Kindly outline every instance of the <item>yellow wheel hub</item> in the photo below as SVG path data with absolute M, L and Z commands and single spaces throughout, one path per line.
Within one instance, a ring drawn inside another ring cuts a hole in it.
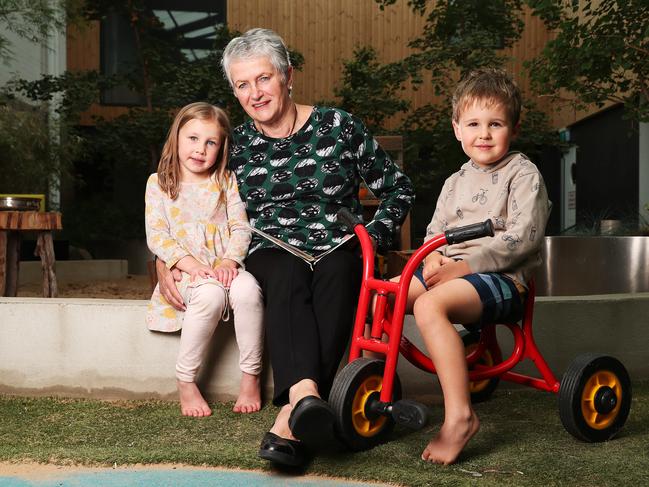
M 594 429 L 599 430 L 607 428 L 616 418 L 620 410 L 622 402 L 622 386 L 618 378 L 613 372 L 602 370 L 593 374 L 588 380 L 584 386 L 581 398 L 581 408 L 583 417 L 588 426 Z M 601 387 L 610 387 L 616 395 L 617 402 L 614 408 L 609 412 L 605 413 L 601 413 L 597 411 L 595 402 L 597 394 Z
M 469 389 L 471 394 L 478 393 L 485 389 L 489 383 L 489 379 L 485 379 L 480 381 L 473 381 L 469 383 Z M 477 362 L 483 365 L 490 366 L 494 365 L 493 364 L 493 359 L 489 350 L 485 350 L 484 354 Z M 467 356 L 473 352 L 477 348 L 477 344 L 470 344 L 465 349 L 465 353 Z
M 362 436 L 367 437 L 372 437 L 378 434 L 382 430 L 387 418 L 383 416 L 379 416 L 373 419 L 369 419 L 365 413 L 366 404 L 372 394 L 381 392 L 382 386 L 382 377 L 378 375 L 374 375 L 365 379 L 358 388 L 354 397 L 352 405 L 352 423 L 357 433 Z

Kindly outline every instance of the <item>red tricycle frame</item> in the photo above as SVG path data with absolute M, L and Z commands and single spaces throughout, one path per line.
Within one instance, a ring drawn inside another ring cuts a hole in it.
M 330 402 L 336 413 L 338 434 L 354 450 L 370 448 L 385 438 L 395 421 L 416 428 L 425 425 L 425 407 L 413 401 L 400 400 L 401 393 L 396 372 L 399 353 L 422 371 L 437 373 L 429 357 L 402 335 L 409 287 L 415 271 L 426 256 L 441 246 L 494 234 L 490 221 L 449 230 L 432 238 L 413 253 L 404 266 L 399 282 L 388 281 L 375 277 L 373 244 L 364 226 L 351 215 L 341 211 L 339 215 L 354 231 L 360 242 L 363 258 L 362 282 L 351 342 L 349 362 L 337 375 L 330 396 Z M 531 280 L 524 306 L 524 315 L 521 323 L 504 323 L 514 337 L 510 356 L 503 360 L 497 340 L 495 324 L 482 325 L 478 340 L 475 334 L 464 335 L 471 392 L 473 401 L 486 399 L 494 390 L 500 379 L 559 395 L 559 416 L 566 430 L 582 441 L 603 441 L 612 438 L 626 422 L 631 405 L 631 385 L 628 373 L 620 361 L 611 356 L 589 353 L 578 356 L 566 370 L 561 381 L 557 380 L 535 343 L 532 331 L 535 297 L 534 284 Z M 541 377 L 534 377 L 511 370 L 526 358 L 532 361 Z M 385 355 L 385 361 L 363 358 L 363 350 Z M 365 336 L 369 306 L 373 306 L 369 337 Z

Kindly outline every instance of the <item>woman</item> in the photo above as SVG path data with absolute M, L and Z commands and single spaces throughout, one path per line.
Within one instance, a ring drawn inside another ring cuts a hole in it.
M 251 225 L 312 254 L 324 252 L 338 245 L 347 231 L 336 219 L 337 210 L 344 207 L 361 217 L 362 209 L 358 196 L 359 183 L 364 180 L 381 202 L 368 228 L 379 249 L 389 248 L 396 229 L 406 217 L 414 197 L 411 183 L 378 145 L 360 121 L 343 110 L 298 104 L 291 99 L 293 71 L 285 44 L 275 32 L 264 29 L 253 29 L 229 42 L 223 54 L 222 67 L 237 99 L 251 119 L 235 129 L 230 164 L 236 175 Z M 350 334 L 359 290 L 362 266 L 357 249 L 343 245 L 326 256 L 312 268 L 299 258 L 254 233 L 245 267 L 258 281 L 264 293 L 266 334 L 275 387 L 273 403 L 281 407 L 275 422 L 261 442 L 260 457 L 281 464 L 296 466 L 306 462 L 306 447 L 316 447 L 333 434 L 334 413 L 326 401 Z M 182 306 L 168 272 L 160 277 L 167 297 L 173 305 Z

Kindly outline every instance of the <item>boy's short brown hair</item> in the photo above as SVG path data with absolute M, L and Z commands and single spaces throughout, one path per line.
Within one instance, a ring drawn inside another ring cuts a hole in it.
M 505 70 L 494 68 L 482 68 L 472 71 L 460 81 L 453 96 L 452 102 L 453 110 L 452 115 L 453 121 L 458 122 L 462 110 L 477 100 L 500 103 L 504 105 L 512 125 L 516 126 L 519 121 L 522 103 L 520 90 L 515 82 Z

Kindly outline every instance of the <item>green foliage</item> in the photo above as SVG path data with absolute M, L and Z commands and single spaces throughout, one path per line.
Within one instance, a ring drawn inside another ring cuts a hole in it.
M 3 98 L 0 103 L 0 193 L 27 193 L 48 194 L 48 190 L 56 187 L 59 181 L 58 177 L 67 173 L 70 154 L 78 153 L 79 141 L 74 137 L 67 137 L 64 142 L 52 137 L 53 122 L 48 123 L 48 115 L 46 110 Z
M 403 112 L 409 108 L 409 102 L 398 97 L 408 76 L 399 63 L 381 65 L 377 60 L 377 53 L 372 47 L 360 47 L 354 50 L 354 59 L 343 62 L 343 85 L 334 89 L 334 93 L 340 100 L 342 106 L 351 113 L 357 116 L 374 132 L 382 131 L 384 122 L 393 115 Z M 377 100 L 382 100 L 378 104 Z
M 64 29 L 67 20 L 75 17 L 79 9 L 80 0 L 0 0 L 0 25 L 2 29 L 0 33 L 0 60 L 6 63 L 13 59 L 12 44 L 6 33 L 11 33 L 19 37 L 37 43 L 48 39 L 54 29 Z
M 223 28 L 217 32 L 214 44 L 207 56 L 197 59 L 187 59 L 181 48 L 182 39 L 164 30 L 163 26 L 144 0 L 117 2 L 113 0 L 86 0 L 80 13 L 86 20 L 100 21 L 115 13 L 128 20 L 134 35 L 137 63 L 126 73 L 110 76 L 94 71 L 66 73 L 59 77 L 45 76 L 35 81 L 14 80 L 4 89 L 12 96 L 21 96 L 37 102 L 55 102 L 67 135 L 80 138 L 83 152 L 74 162 L 73 179 L 66 183 L 63 205 L 66 237 L 77 245 L 88 245 L 95 240 L 126 239 L 144 237 L 143 196 L 147 176 L 156 170 L 161 149 L 176 110 L 191 102 L 206 101 L 224 108 L 229 115 L 233 126 L 242 122 L 245 114 L 220 70 L 220 58 L 223 48 L 236 33 Z M 145 105 L 129 107 L 124 114 L 109 120 L 96 117 L 93 128 L 79 127 L 80 115 L 100 100 L 103 91 L 118 86 L 125 86 L 144 96 Z M 303 65 L 303 55 L 292 50 L 291 58 L 296 70 Z
M 645 0 L 583 0 L 579 2 L 571 0 L 526 0 L 533 9 L 557 35 L 546 44 L 541 56 L 528 63 L 532 80 L 540 91 L 554 97 L 559 108 L 569 103 L 579 109 L 593 103 L 600 108 L 605 102 L 624 103 L 627 116 L 640 121 L 649 121 L 649 2 Z M 574 100 L 567 100 L 559 95 L 564 89 L 574 96 Z
M 372 117 L 371 106 L 380 116 L 385 108 L 395 107 L 400 111 L 389 111 L 390 115 L 403 113 L 403 122 L 397 131 L 406 137 L 406 171 L 413 181 L 417 191 L 417 199 L 413 214 L 413 236 L 422 235 L 444 180 L 467 159 L 453 133 L 451 122 L 451 97 L 457 83 L 467 72 L 484 66 L 501 67 L 509 60 L 504 51 L 520 40 L 524 25 L 523 0 L 496 0 L 487 2 L 482 0 L 408 0 L 408 5 L 418 14 L 427 19 L 420 35 L 408 44 L 415 52 L 399 62 L 381 66 L 373 59 L 360 58 L 358 49 L 354 61 L 345 64 L 345 86 L 337 89 L 337 94 L 344 93 L 342 104 L 344 108 L 358 109 Z M 558 137 L 551 129 L 546 116 L 527 98 L 522 119 L 522 130 L 512 149 L 524 151 L 534 161 L 544 145 L 558 145 Z M 395 104 L 395 96 L 405 81 L 409 81 L 416 87 L 424 83 L 430 83 L 438 99 L 409 112 L 407 107 Z M 378 79 L 387 71 L 401 75 L 385 80 Z M 393 4 L 398 0 L 376 0 L 383 7 Z M 359 74 L 368 74 L 368 82 Z M 349 67 L 361 65 L 352 72 Z M 386 117 L 380 117 L 377 122 L 382 123 Z M 362 84 L 375 90 L 362 88 Z

